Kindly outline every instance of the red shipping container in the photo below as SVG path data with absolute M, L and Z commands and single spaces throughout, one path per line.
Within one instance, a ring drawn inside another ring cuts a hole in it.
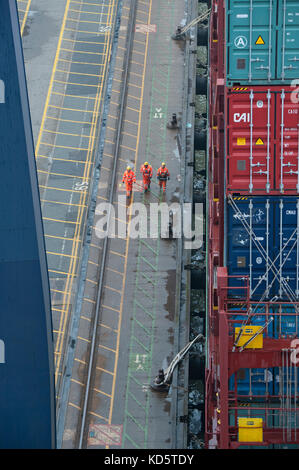
M 260 195 L 265 194 L 299 194 L 299 109 L 298 88 L 286 86 L 266 87 L 255 86 L 257 87 L 235 87 L 226 90 L 226 114 L 227 118 L 226 127 L 227 148 L 226 171 L 227 191 L 233 193 Z

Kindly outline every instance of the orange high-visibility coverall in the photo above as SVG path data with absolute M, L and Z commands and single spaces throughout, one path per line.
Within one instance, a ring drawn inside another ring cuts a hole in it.
M 122 182 L 125 183 L 126 187 L 127 195 L 128 198 L 131 194 L 134 181 L 136 184 L 136 178 L 135 173 L 131 170 L 126 170 L 124 173 Z
M 164 167 L 163 169 L 162 165 L 158 170 L 157 173 L 157 177 L 159 181 L 159 185 L 161 189 L 163 186 L 163 192 L 165 192 L 166 188 L 166 181 L 169 179 L 170 175 L 168 170 L 167 167 Z
M 150 188 L 151 179 L 153 175 L 153 171 L 151 165 L 146 166 L 142 165 L 140 169 L 141 174 L 142 172 L 143 178 L 143 183 L 144 189 L 145 191 Z

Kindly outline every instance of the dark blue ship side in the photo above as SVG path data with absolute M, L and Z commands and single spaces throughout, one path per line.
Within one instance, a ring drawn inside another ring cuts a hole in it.
M 0 448 L 55 448 L 55 403 L 53 349 L 49 285 L 40 206 L 31 124 L 17 11 L 15 0 L 0 0 L 0 39 L 1 43 L 0 60 L 0 166 L 1 184 L 0 253 L 0 442 Z

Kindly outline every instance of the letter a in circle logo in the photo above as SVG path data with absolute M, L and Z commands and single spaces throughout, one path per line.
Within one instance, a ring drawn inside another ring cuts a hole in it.
M 240 48 L 246 48 L 248 41 L 246 37 L 244 36 L 237 36 L 234 41 L 235 47 Z

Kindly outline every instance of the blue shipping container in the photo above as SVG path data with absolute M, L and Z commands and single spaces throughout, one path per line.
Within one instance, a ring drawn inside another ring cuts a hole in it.
M 227 209 L 228 213 L 227 256 L 228 275 L 249 276 L 250 292 L 251 300 L 265 301 L 269 300 L 276 301 L 281 300 L 289 302 L 298 301 L 299 293 L 299 250 L 298 246 L 299 240 L 298 234 L 299 222 L 299 199 L 294 197 L 233 197 L 228 199 Z M 230 279 L 230 286 L 239 286 L 244 284 L 238 279 Z
M 55 448 L 55 396 L 52 330 L 49 286 L 34 151 L 18 17 L 15 0 L 0 0 L 0 33 L 1 41 L 0 64 L 0 154 L 1 179 L 0 263 L 0 448 Z
M 227 66 L 227 78 L 228 84 L 247 84 L 288 83 L 299 77 L 299 0 L 226 0 L 226 7 Z

